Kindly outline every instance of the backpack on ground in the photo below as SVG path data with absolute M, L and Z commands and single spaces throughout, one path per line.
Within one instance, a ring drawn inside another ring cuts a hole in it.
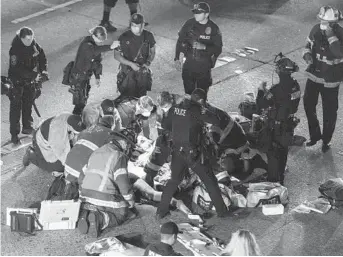
M 322 195 L 323 196 L 320 197 L 325 198 L 329 201 L 332 206 L 338 207 L 343 206 L 343 179 L 341 178 L 334 178 L 336 179 L 331 179 L 325 182 L 319 186 L 319 190 Z
M 79 197 L 79 187 L 77 183 L 73 182 L 67 184 L 64 174 L 55 178 L 50 187 L 46 198 L 45 200 L 60 200 L 58 201 L 65 200 L 77 200 Z

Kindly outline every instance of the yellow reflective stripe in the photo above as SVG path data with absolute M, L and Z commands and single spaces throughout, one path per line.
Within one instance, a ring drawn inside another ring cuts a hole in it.
M 133 194 L 128 194 L 126 195 L 122 195 L 124 199 L 128 201 L 132 200 L 133 196 Z
M 118 201 L 120 202 L 112 201 L 106 201 L 93 198 L 82 196 L 82 194 L 79 195 L 83 198 L 83 201 L 93 204 L 93 205 L 106 207 L 113 208 L 124 208 L 128 206 L 126 202 L 127 201 Z
M 222 131 L 220 139 L 218 143 L 219 144 L 221 144 L 226 137 L 231 131 L 234 125 L 234 122 L 230 116 L 230 118 L 229 123 L 226 128 Z
M 333 36 L 329 38 L 328 39 L 329 44 L 331 44 L 336 41 L 338 41 L 338 38 L 335 36 Z
M 110 174 L 110 167 L 114 158 L 114 157 L 118 157 L 114 155 L 116 154 L 111 154 L 109 159 L 107 161 L 104 169 L 103 174 L 102 180 L 98 189 L 99 191 L 103 191 L 106 184 L 109 176 Z
M 150 161 L 149 160 L 146 164 L 146 168 L 147 167 L 155 171 L 160 171 L 158 170 L 162 167 L 161 166 L 154 164 Z
M 223 171 L 215 175 L 218 181 L 224 178 L 229 177 L 229 175 L 227 171 Z
M 320 54 L 317 53 L 316 56 L 317 60 L 318 60 L 327 64 L 328 65 L 334 65 L 338 64 L 343 63 L 343 59 L 339 59 L 327 60 L 327 57 L 325 56 L 321 57 Z
M 293 92 L 291 95 L 291 100 L 293 100 L 297 99 L 301 97 L 301 93 L 300 90 L 299 91 Z
M 127 169 L 123 168 L 118 168 L 120 169 L 117 169 L 113 176 L 114 178 L 113 177 L 114 181 L 115 181 L 119 175 L 121 175 L 125 174 L 123 175 L 127 174 Z
M 317 83 L 322 84 L 325 86 L 323 87 L 330 88 L 334 88 L 340 85 L 341 82 L 324 82 L 326 81 L 322 78 L 319 78 L 312 74 L 312 73 L 305 71 L 304 73 L 308 78 L 308 79 L 312 80 L 312 81 Z
M 67 165 L 65 165 L 65 170 L 64 168 L 65 172 L 65 176 L 67 176 L 66 172 L 67 173 L 68 173 L 73 176 L 77 178 L 79 177 L 80 173 L 80 172 Z
M 98 146 L 91 142 L 91 141 L 83 139 L 81 139 L 77 141 L 75 145 L 83 145 L 94 151 L 99 148 L 98 147 Z

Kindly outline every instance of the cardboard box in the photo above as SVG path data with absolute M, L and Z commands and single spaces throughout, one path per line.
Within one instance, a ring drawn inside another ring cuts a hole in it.
M 284 213 L 284 206 L 281 204 L 265 204 L 267 205 L 262 205 L 262 211 L 264 215 L 280 215 Z
M 42 201 L 39 219 L 40 222 L 43 226 L 43 230 L 55 230 L 72 229 L 76 229 L 76 224 L 78 220 L 80 207 L 81 202 L 78 201 L 76 202 L 72 200 L 66 200 L 62 201 Z

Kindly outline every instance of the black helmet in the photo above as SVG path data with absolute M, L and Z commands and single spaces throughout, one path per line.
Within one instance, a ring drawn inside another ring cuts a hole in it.
M 299 67 L 296 63 L 292 61 L 281 53 L 280 53 L 275 57 L 274 61 L 276 65 L 276 67 L 280 73 L 286 73 L 290 74 L 294 72 L 298 72 L 299 71 Z
M 124 129 L 118 132 L 116 131 L 112 131 L 111 134 L 112 135 L 115 137 L 118 137 L 124 139 L 133 147 L 135 147 L 137 142 L 137 138 L 136 134 L 133 130 L 129 129 Z
M 13 87 L 13 84 L 9 78 L 5 76 L 1 76 L 1 95 L 8 95 L 10 91 Z

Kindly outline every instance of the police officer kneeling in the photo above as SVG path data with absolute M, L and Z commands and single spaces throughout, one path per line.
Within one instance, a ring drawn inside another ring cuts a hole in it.
M 268 181 L 284 183 L 284 173 L 287 161 L 288 151 L 288 147 L 291 145 L 294 133 L 294 129 L 297 124 L 294 114 L 297 110 L 299 104 L 300 96 L 299 85 L 297 81 L 291 77 L 291 73 L 299 71 L 299 67 L 289 59 L 281 55 L 279 60 L 276 63 L 276 72 L 278 75 L 280 80 L 278 84 L 273 85 L 268 91 L 266 88 L 266 84 L 262 82 L 262 87 L 259 89 L 257 99 L 258 109 L 262 109 L 266 112 L 268 121 L 266 131 L 266 135 L 268 135 L 268 148 L 267 152 L 268 164 Z
M 172 197 L 176 191 L 179 184 L 183 178 L 189 167 L 198 175 L 207 188 L 212 201 L 219 217 L 227 216 L 228 212 L 227 208 L 223 200 L 218 184 L 217 180 L 210 165 L 210 160 L 206 158 L 201 151 L 203 148 L 202 144 L 204 134 L 203 133 L 205 123 L 215 124 L 219 127 L 219 120 L 214 116 L 202 108 L 193 98 L 185 99 L 179 104 L 172 106 L 168 112 L 167 118 L 164 123 L 164 129 L 167 129 L 170 133 L 172 144 L 171 177 L 164 189 L 162 196 L 161 202 L 157 210 L 157 218 L 163 218 L 169 211 L 169 204 Z M 207 98 L 204 94 L 203 98 Z

